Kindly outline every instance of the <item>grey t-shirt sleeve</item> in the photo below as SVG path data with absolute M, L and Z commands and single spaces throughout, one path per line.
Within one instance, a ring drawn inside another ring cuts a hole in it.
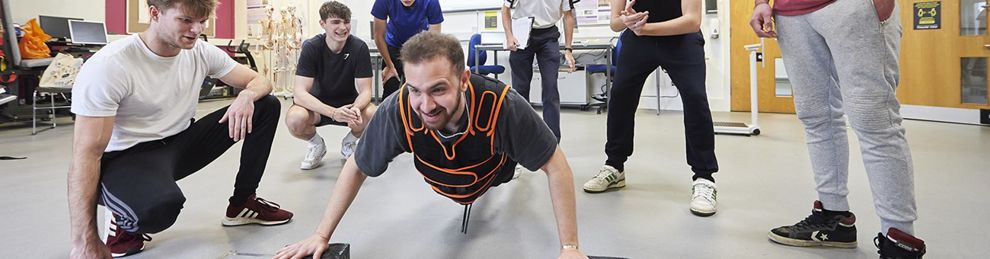
M 496 152 L 505 153 L 514 161 L 532 171 L 538 170 L 548 162 L 556 150 L 558 144 L 555 136 L 543 120 L 526 100 L 513 89 L 510 89 L 506 96 L 497 121 L 496 130 L 495 148 Z
M 355 160 L 358 166 L 365 175 L 373 177 L 381 175 L 387 168 L 392 159 L 404 152 L 409 152 L 404 134 L 404 127 L 398 112 L 397 99 L 399 95 L 397 92 L 384 100 L 378 108 L 374 116 L 371 120 L 366 128 L 354 154 Z

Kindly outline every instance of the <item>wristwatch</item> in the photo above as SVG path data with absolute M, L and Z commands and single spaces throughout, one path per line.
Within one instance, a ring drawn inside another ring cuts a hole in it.
M 573 52 L 573 48 L 569 47 L 565 47 L 564 50 L 567 51 L 574 53 Z
M 562 246 L 562 250 L 570 250 L 568 249 L 574 250 L 578 250 L 578 245 L 576 244 L 565 244 L 563 245 Z

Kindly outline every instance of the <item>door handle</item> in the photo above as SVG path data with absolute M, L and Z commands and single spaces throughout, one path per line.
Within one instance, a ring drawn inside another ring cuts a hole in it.
M 984 47 L 986 48 L 990 48 L 990 44 L 985 44 Z

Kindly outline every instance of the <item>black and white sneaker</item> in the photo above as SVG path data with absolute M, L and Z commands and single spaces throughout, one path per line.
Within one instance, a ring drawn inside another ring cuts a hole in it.
M 768 236 L 771 241 L 785 245 L 805 247 L 818 246 L 845 248 L 855 248 L 857 244 L 856 240 L 855 215 L 851 213 L 847 216 L 838 215 L 829 217 L 823 210 L 823 204 L 819 201 L 815 201 L 812 214 L 801 221 L 793 225 L 779 227 L 771 230 Z
M 614 188 L 622 188 L 626 186 L 624 172 L 620 172 L 612 166 L 604 165 L 596 176 L 584 183 L 583 186 L 584 191 L 590 193 L 599 193 Z

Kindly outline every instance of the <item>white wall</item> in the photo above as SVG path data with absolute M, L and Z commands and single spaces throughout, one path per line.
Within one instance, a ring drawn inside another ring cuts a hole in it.
M 709 105 L 712 111 L 729 111 L 731 103 L 730 88 L 730 78 L 729 47 L 729 0 L 717 0 L 719 13 L 715 14 L 704 14 L 701 27 L 706 42 L 705 46 L 706 60 L 706 82 Z M 669 78 L 664 75 L 661 79 L 661 101 L 660 106 L 662 110 L 682 110 L 682 104 L 679 97 L 671 97 L 677 95 L 676 88 L 671 85 Z M 657 105 L 655 86 L 656 82 L 655 78 L 653 74 L 646 82 L 640 104 L 640 109 L 656 109 Z M 717 37 L 713 38 L 717 28 Z
M 10 1 L 11 7 L 11 12 L 15 23 L 22 24 L 32 18 L 36 18 L 40 15 L 60 16 L 64 17 L 81 18 L 86 20 L 101 21 L 105 21 L 106 10 L 105 9 L 105 1 L 101 0 L 15 0 Z M 235 0 L 235 39 L 245 39 L 247 35 L 246 22 L 246 1 L 240 0 Z M 228 39 L 219 39 L 214 42 L 211 38 L 211 42 L 219 44 L 226 44 Z M 127 36 L 111 35 L 107 38 L 112 41 Z
M 704 14 L 702 29 L 706 39 L 707 82 L 710 105 L 713 111 L 728 111 L 730 106 L 728 49 L 729 15 L 729 0 L 718 0 L 719 14 Z M 68 0 L 16 0 L 11 2 L 12 15 L 17 23 L 21 23 L 40 14 L 81 18 L 89 20 L 104 20 L 105 14 L 104 1 L 98 0 L 72 1 Z M 319 19 L 318 8 L 327 0 L 270 0 L 271 4 L 279 8 L 290 4 L 297 6 L 297 14 L 303 21 L 304 38 L 308 38 L 323 31 L 318 25 Z M 470 35 L 478 31 L 483 19 L 483 12 L 459 12 L 445 14 L 444 32 L 451 33 L 460 38 L 465 45 Z M 353 21 L 352 33 L 374 45 L 370 40 L 371 29 L 369 23 L 374 18 L 369 14 L 374 0 L 340 0 L 351 8 Z M 578 28 L 574 39 L 603 38 L 617 37 L 618 33 L 613 32 L 606 26 L 585 26 Z M 247 35 L 246 1 L 235 0 L 235 39 L 245 39 Z M 656 109 L 655 77 L 651 76 L 646 82 L 639 108 Z M 681 106 L 679 98 L 664 98 L 661 103 L 662 109 L 679 110 Z M 677 91 L 668 84 L 669 80 L 662 80 L 661 96 L 673 96 Z M 584 63 L 604 63 L 603 58 L 586 55 L 578 61 Z M 717 39 L 711 39 L 713 19 L 717 19 L 720 34 Z M 461 8 L 468 0 L 441 0 L 446 3 L 459 3 L 446 10 Z M 500 51 L 499 62 L 508 68 L 508 54 Z M 497 6 L 500 0 L 485 0 L 477 4 Z M 592 85 L 599 85 L 604 83 L 602 75 L 592 78 Z M 509 81 L 510 71 L 506 71 L 500 78 Z M 225 44 L 228 40 L 217 40 L 217 44 Z M 101 4 L 92 4 L 97 1 Z
M 709 105 L 713 111 L 728 111 L 731 102 L 729 88 L 729 34 L 729 0 L 718 0 L 719 10 L 718 14 L 705 14 L 702 23 L 702 32 L 706 39 L 705 49 L 707 64 L 707 80 Z M 484 19 L 482 12 L 458 12 L 445 14 L 443 26 L 444 32 L 453 34 L 459 38 L 467 49 L 467 41 L 470 35 L 478 31 Z M 278 8 L 291 4 L 297 7 L 297 14 L 303 21 L 304 39 L 323 32 L 319 25 L 319 7 L 327 0 L 271 0 L 272 4 Z M 352 34 L 369 42 L 372 47 L 370 21 L 372 21 L 371 8 L 374 0 L 340 0 L 352 10 Z M 606 26 L 583 26 L 578 29 L 574 36 L 576 40 L 592 38 L 606 38 L 617 37 L 618 33 L 613 32 Z M 643 89 L 643 96 L 640 101 L 640 109 L 657 109 L 655 77 L 651 75 Z M 486 0 L 467 3 L 463 0 L 440 0 L 446 4 L 444 10 L 450 10 L 484 6 L 499 6 L 502 0 Z M 245 1 L 236 1 L 238 5 L 235 9 L 236 27 L 236 37 L 242 39 L 247 37 L 245 6 Z M 662 98 L 660 108 L 666 110 L 681 110 L 680 98 L 674 98 Z M 676 89 L 671 86 L 668 79 L 661 79 L 661 96 L 676 96 Z M 509 80 L 508 52 L 499 52 L 499 64 L 506 66 L 507 71 L 499 79 Z M 577 61 L 583 63 L 604 63 L 603 58 L 586 55 Z M 717 25 L 719 34 L 717 39 L 712 39 L 714 19 L 719 20 Z M 593 77 L 593 85 L 604 85 L 604 78 L 600 75 Z M 63 2 L 55 0 L 39 0 L 51 2 Z M 499 19 L 499 29 L 503 25 Z M 103 14 L 102 4 L 99 12 Z
M 703 20 L 702 27 L 703 33 L 706 37 L 706 54 L 708 59 L 707 81 L 710 106 L 713 111 L 730 111 L 731 100 L 730 83 L 730 56 L 729 58 L 730 5 L 729 0 L 717 0 L 718 10 L 718 14 L 706 14 Z M 716 39 L 711 38 L 716 26 L 713 22 L 717 22 L 717 29 L 718 35 Z
M 710 106 L 713 111 L 729 111 L 731 101 L 730 94 L 729 77 L 728 38 L 729 4 L 728 0 L 718 0 L 719 14 L 704 14 L 702 24 L 702 31 L 706 41 L 705 49 L 706 53 L 707 71 L 706 83 Z M 462 40 L 465 44 L 471 34 L 478 32 L 483 23 L 483 12 L 457 12 L 445 14 L 444 32 L 453 34 Z M 682 105 L 677 93 L 675 88 L 671 86 L 670 81 L 664 74 L 660 81 L 662 100 L 660 106 L 662 110 L 682 110 Z M 580 26 L 573 37 L 577 40 L 618 37 L 618 33 L 612 31 L 605 25 Z M 645 84 L 640 102 L 640 109 L 657 109 L 656 77 L 652 74 Z M 579 63 L 586 64 L 605 64 L 603 56 L 581 55 L 581 53 L 592 53 L 601 51 L 575 52 Z M 511 69 L 508 65 L 508 52 L 499 52 L 499 64 L 506 67 L 506 72 L 499 77 L 504 81 L 510 81 Z M 597 75 L 592 78 L 591 84 L 596 86 L 604 84 L 604 76 Z M 714 27 L 718 27 L 718 37 L 713 39 Z M 503 29 L 499 18 L 498 31 Z M 489 65 L 493 59 L 489 57 Z
M 40 15 L 45 15 L 66 17 L 79 18 L 96 21 L 104 21 L 105 15 L 105 5 L 103 0 L 88 0 L 84 1 L 70 0 L 9 0 L 11 13 L 15 23 L 22 24 L 32 18 L 36 18 Z M 92 4 L 97 1 L 100 4 Z
M 703 14 L 701 29 L 706 42 L 705 46 L 706 60 L 706 82 L 709 105 L 712 111 L 730 111 L 731 100 L 730 87 L 729 36 L 729 0 L 718 0 L 718 14 Z M 660 93 L 662 97 L 659 106 L 661 110 L 682 110 L 682 104 L 675 88 L 670 84 L 670 80 L 664 73 L 660 79 Z M 641 109 L 657 109 L 656 75 L 651 75 L 645 84 L 639 107 Z M 605 31 L 594 31 L 593 34 L 600 35 L 610 35 L 611 31 L 606 29 Z M 713 37 L 717 30 L 717 37 Z
M 234 33 L 235 31 L 234 37 L 237 39 L 247 39 L 247 27 L 246 23 L 247 19 L 246 8 L 246 1 L 240 0 L 235 0 L 234 15 Z
M 444 11 L 467 10 L 479 9 L 483 8 L 496 7 L 501 5 L 505 0 L 438 0 L 441 6 Z
M 289 4 L 297 6 L 297 14 L 301 19 L 303 23 L 303 33 L 304 39 L 309 38 L 324 31 L 319 25 L 320 18 L 319 13 L 319 9 L 326 0 L 271 0 L 271 4 L 278 9 Z M 371 29 L 369 23 L 373 18 L 370 13 L 374 0 L 338 0 L 349 7 L 352 13 L 352 34 L 365 40 L 372 44 L 370 41 Z

